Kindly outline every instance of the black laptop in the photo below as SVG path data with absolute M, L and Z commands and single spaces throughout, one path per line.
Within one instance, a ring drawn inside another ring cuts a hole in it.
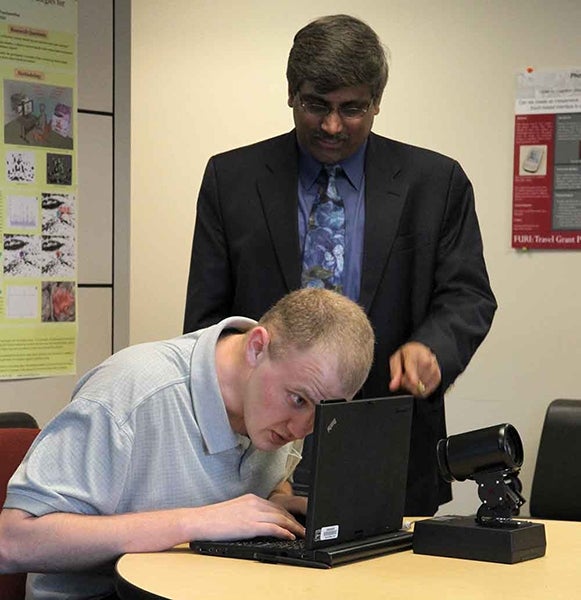
M 324 568 L 412 547 L 412 533 L 401 529 L 402 525 L 405 497 L 413 400 L 411 396 L 396 396 L 387 398 L 324 401 L 316 406 L 310 488 L 306 521 L 306 538 L 292 541 L 269 538 L 222 542 L 208 541 L 191 541 L 190 549 L 202 554 Z

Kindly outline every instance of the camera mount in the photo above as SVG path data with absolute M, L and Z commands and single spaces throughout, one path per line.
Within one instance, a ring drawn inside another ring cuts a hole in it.
M 415 522 L 413 545 L 414 553 L 506 563 L 515 563 L 545 555 L 546 543 L 544 525 L 515 519 L 525 501 L 522 495 L 522 486 L 518 476 L 524 457 L 522 442 L 516 429 L 509 423 L 448 437 L 439 441 L 437 447 L 437 457 L 442 477 L 448 482 L 472 479 L 478 486 L 478 494 L 482 503 L 475 516 L 445 516 Z
M 487 526 L 501 526 L 509 524 L 513 517 L 519 514 L 520 507 L 525 503 L 525 498 L 521 495 L 522 485 L 517 475 L 519 471 L 513 472 L 509 469 L 499 471 L 475 473 L 472 477 L 478 486 L 478 494 L 483 503 L 476 513 L 476 523 Z

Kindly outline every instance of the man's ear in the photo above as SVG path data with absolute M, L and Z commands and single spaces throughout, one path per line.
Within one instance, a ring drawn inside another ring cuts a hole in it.
M 250 330 L 247 334 L 245 349 L 245 354 L 248 365 L 254 368 L 266 357 L 270 338 L 269 332 L 263 326 L 257 326 Z
M 287 100 L 288 106 L 292 108 L 294 105 L 294 101 L 295 95 L 289 87 L 288 90 L 288 102 Z

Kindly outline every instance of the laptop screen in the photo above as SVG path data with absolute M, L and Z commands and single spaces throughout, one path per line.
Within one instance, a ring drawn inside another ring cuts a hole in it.
M 346 401 L 326 401 L 317 406 L 314 432 L 306 543 L 307 548 L 317 548 L 382 534 L 399 529 L 402 524 L 405 500 L 413 399 L 410 395 Z

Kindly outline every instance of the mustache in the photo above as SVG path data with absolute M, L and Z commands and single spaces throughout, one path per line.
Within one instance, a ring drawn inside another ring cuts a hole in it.
M 318 140 L 326 141 L 331 142 L 346 141 L 348 138 L 348 134 L 344 133 L 340 133 L 336 135 L 329 135 L 323 132 L 315 132 L 313 137 Z

